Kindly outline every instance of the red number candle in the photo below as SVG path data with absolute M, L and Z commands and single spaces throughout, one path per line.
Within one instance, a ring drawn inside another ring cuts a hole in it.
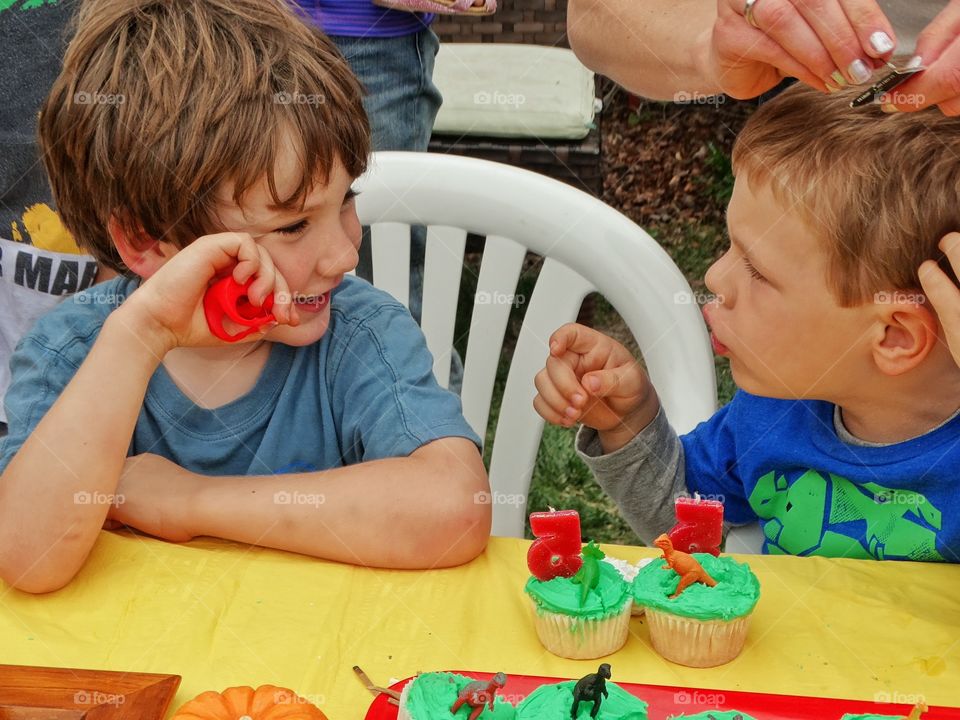
M 573 577 L 582 565 L 580 520 L 577 510 L 557 511 L 552 510 L 548 512 L 531 513 L 530 518 L 531 529 L 536 538 L 529 549 L 527 558 L 529 571 L 539 580 L 545 581 L 558 577 Z
M 720 501 L 701 499 L 698 494 L 694 498 L 686 497 L 677 498 L 675 505 L 677 524 L 669 531 L 668 535 L 675 549 L 685 553 L 702 552 L 718 556 L 722 537 L 723 505 Z

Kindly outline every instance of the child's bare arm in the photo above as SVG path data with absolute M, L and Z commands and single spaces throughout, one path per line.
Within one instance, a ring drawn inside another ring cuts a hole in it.
M 538 393 L 534 400 L 534 408 L 546 421 L 570 427 L 576 421 L 597 430 L 604 452 L 613 452 L 626 444 L 656 418 L 660 406 L 656 393 L 644 370 L 632 355 L 619 343 L 605 335 L 582 325 L 568 324 L 558 329 L 550 338 L 550 353 L 545 367 L 536 377 L 535 382 Z
M 407 457 L 376 460 L 320 472 L 265 476 L 201 477 L 155 455 L 130 458 L 119 488 L 127 501 L 111 510 L 111 517 L 150 533 L 176 541 L 202 534 L 354 564 L 393 568 L 414 569 L 453 566 L 472 560 L 484 549 L 489 535 L 491 516 L 486 472 L 476 446 L 468 439 L 453 437 L 432 441 Z
M 273 266 L 248 235 L 225 233 L 202 238 L 174 257 L 106 319 L 95 342 L 70 381 L 63 387 L 44 387 L 42 392 L 59 395 L 23 442 L 0 478 L 0 577 L 16 587 L 33 592 L 47 592 L 65 586 L 83 564 L 107 515 L 110 496 L 117 495 L 117 486 L 148 382 L 167 351 L 179 345 L 215 344 L 203 317 L 201 298 L 212 276 L 236 263 L 235 277 L 242 281 Z M 277 318 L 289 319 L 288 307 L 278 311 Z M 269 287 L 257 288 L 261 292 L 272 291 L 273 277 Z
M 150 378 L 164 349 L 137 335 L 118 311 L 106 321 L 85 362 L 6 468 L 0 480 L 0 576 L 11 585 L 30 592 L 47 592 L 65 585 L 84 562 L 106 517 L 110 496 L 114 496 L 132 431 Z

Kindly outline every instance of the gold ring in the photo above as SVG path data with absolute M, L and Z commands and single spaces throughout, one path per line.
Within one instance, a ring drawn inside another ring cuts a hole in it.
M 760 27 L 754 15 L 754 8 L 758 1 L 759 0 L 746 0 L 744 8 L 744 17 L 749 24 L 755 28 L 760 29 Z

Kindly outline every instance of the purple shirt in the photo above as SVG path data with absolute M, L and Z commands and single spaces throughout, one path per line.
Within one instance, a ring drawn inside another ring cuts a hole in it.
M 398 37 L 419 32 L 431 23 L 436 15 L 392 10 L 373 5 L 372 0 L 292 0 L 293 4 L 300 7 L 327 35 L 355 37 Z

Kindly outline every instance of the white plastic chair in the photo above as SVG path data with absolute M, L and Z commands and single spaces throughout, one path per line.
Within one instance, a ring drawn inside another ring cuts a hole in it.
M 528 491 L 544 423 L 533 409 L 534 377 L 547 360 L 549 335 L 562 324 L 575 320 L 585 295 L 598 290 L 621 314 L 637 341 L 654 384 L 674 428 L 684 434 L 716 410 L 715 372 L 708 333 L 688 283 L 665 251 L 640 227 L 596 198 L 552 179 L 506 165 L 463 157 L 418 153 L 383 152 L 374 154 L 367 174 L 358 181 L 358 211 L 363 225 L 370 225 L 374 283 L 407 304 L 409 293 L 409 225 L 428 225 L 422 327 L 433 357 L 437 381 L 447 386 L 458 296 L 467 232 L 486 236 L 466 354 L 462 396 L 464 415 L 479 437 L 485 437 L 501 346 L 526 251 L 545 257 L 528 305 L 510 368 L 494 439 L 489 473 L 493 498 L 493 535 L 523 536 Z

